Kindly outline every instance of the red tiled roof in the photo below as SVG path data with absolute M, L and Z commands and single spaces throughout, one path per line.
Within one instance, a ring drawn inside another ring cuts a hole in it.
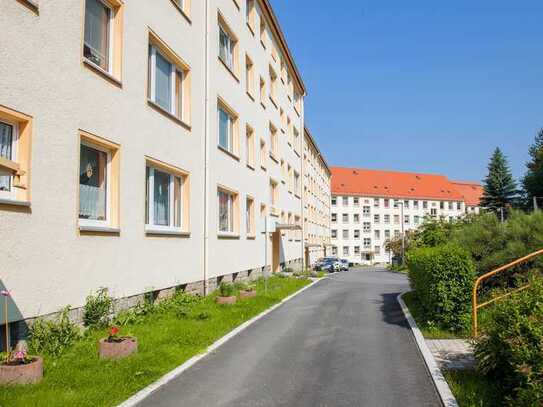
M 332 193 L 337 194 L 383 197 L 413 199 L 411 198 L 426 199 L 462 201 L 464 196 L 447 177 L 440 175 L 401 172 L 337 167 L 331 167 L 332 177 Z
M 459 192 L 463 195 L 465 203 L 469 206 L 479 206 L 481 199 L 483 195 L 483 186 L 477 183 L 457 181 L 452 181 L 453 184 Z

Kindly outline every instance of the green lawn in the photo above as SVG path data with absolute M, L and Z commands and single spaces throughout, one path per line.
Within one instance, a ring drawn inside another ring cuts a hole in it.
M 446 371 L 444 375 L 460 407 L 497 407 L 503 405 L 499 387 L 489 379 L 473 371 Z
M 107 336 L 106 330 L 91 332 L 57 359 L 45 356 L 45 369 L 43 382 L 33 386 L 0 387 L 0 406 L 93 406 L 115 406 L 195 355 L 204 352 L 208 346 L 233 329 L 296 291 L 309 284 L 311 280 L 303 279 L 271 277 L 268 283 L 268 294 L 264 295 L 263 281 L 259 281 L 257 285 L 258 297 L 229 306 L 219 306 L 214 303 L 214 296 L 208 297 L 181 312 L 170 311 L 148 315 L 141 323 L 124 327 L 121 333 L 137 336 L 139 344 L 139 353 L 129 358 L 115 362 L 99 360 L 97 353 L 97 339 Z

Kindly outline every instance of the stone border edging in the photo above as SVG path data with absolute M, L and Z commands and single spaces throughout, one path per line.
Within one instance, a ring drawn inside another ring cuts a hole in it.
M 424 359 L 427 368 L 432 378 L 435 387 L 441 399 L 443 406 L 448 407 L 459 407 L 458 403 L 441 371 L 428 347 L 422 334 L 410 312 L 402 298 L 407 292 L 405 292 L 398 295 L 397 299 L 408 322 L 420 352 Z
M 180 376 L 184 372 L 228 341 L 246 329 L 251 325 L 276 309 L 299 294 L 312 287 L 325 278 L 314 279 L 313 282 L 285 298 L 278 303 L 269 308 L 235 328 L 231 331 L 208 347 L 206 351 L 192 357 L 176 368 L 163 376 L 148 386 L 142 389 L 125 401 L 118 405 L 118 407 L 135 407 L 146 398 L 168 383 Z

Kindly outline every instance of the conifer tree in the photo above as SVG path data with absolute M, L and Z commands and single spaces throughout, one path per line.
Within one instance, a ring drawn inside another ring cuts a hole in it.
M 543 128 L 541 128 L 535 138 L 534 143 L 530 147 L 529 152 L 531 160 L 526 165 L 527 171 L 522 181 L 523 190 L 527 201 L 526 206 L 531 208 L 533 205 L 533 197 L 539 198 L 543 197 Z
M 484 190 L 481 204 L 483 208 L 499 213 L 503 209 L 505 211 L 512 206 L 515 201 L 517 195 L 516 184 L 514 180 L 506 158 L 499 148 L 497 147 L 490 160 L 488 167 L 489 172 L 483 183 Z

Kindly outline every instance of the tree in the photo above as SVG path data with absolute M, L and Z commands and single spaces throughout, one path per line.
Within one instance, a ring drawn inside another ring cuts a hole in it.
M 517 195 L 516 184 L 514 180 L 506 158 L 499 148 L 497 147 L 490 160 L 488 167 L 489 172 L 483 183 L 484 189 L 481 205 L 488 210 L 498 213 L 503 209 L 504 211 L 512 206 L 515 201 Z
M 527 202 L 526 203 L 527 207 L 532 207 L 533 198 L 535 197 L 539 198 L 543 197 L 543 128 L 541 128 L 535 138 L 534 142 L 529 149 L 529 153 L 531 160 L 526 164 L 527 172 L 522 180 L 522 183 Z

